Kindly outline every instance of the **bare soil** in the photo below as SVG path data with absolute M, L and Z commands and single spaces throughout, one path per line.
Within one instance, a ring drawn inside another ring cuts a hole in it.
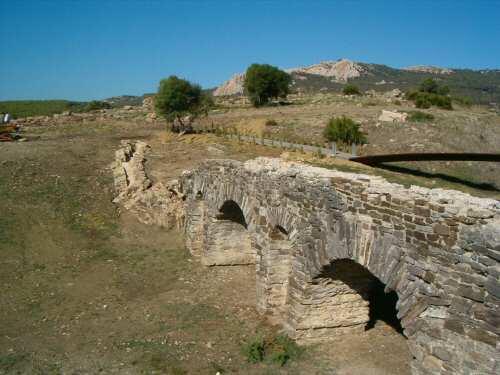
M 257 335 L 273 334 L 279 329 L 270 325 L 255 309 L 254 267 L 204 267 L 185 250 L 181 233 L 141 224 L 136 219 L 113 204 L 113 182 L 109 166 L 121 139 L 142 139 L 153 145 L 147 164 L 154 180 L 174 178 L 183 170 L 208 157 L 229 157 L 243 160 L 260 155 L 277 156 L 282 150 L 231 143 L 214 136 L 186 136 L 182 138 L 166 135 L 161 126 L 137 121 L 112 122 L 27 128 L 26 133 L 32 140 L 22 143 L 5 143 L 0 145 L 0 347 L 0 374 L 212 374 L 221 373 L 260 374 L 407 374 L 410 357 L 404 337 L 382 322 L 362 335 L 340 337 L 332 342 L 307 347 L 302 355 L 281 367 L 272 363 L 251 364 L 242 354 L 242 345 Z

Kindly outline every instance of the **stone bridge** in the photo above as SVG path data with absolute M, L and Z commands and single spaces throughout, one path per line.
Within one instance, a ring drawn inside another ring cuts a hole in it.
M 205 162 L 197 169 L 184 174 L 181 180 L 182 190 L 186 197 L 186 239 L 188 249 L 206 265 L 256 264 L 257 308 L 281 323 L 290 336 L 302 342 L 324 340 L 334 335 L 363 331 L 369 319 L 369 293 L 375 277 L 386 286 L 384 291 L 398 294 L 397 311 L 414 360 L 412 366 L 413 373 L 494 373 L 500 371 L 498 360 L 499 308 L 500 202 L 493 200 L 475 198 L 458 192 L 417 188 L 406 189 L 377 177 L 345 173 L 262 158 L 243 163 L 225 160 Z
M 499 345 L 500 309 L 500 201 L 476 198 L 460 192 L 414 187 L 409 188 L 389 183 L 380 177 L 346 173 L 287 162 L 280 159 L 259 158 L 245 163 L 226 160 L 213 160 L 202 163 L 197 169 L 183 173 L 178 184 L 184 201 L 184 224 L 187 249 L 206 266 L 246 264 L 256 264 L 257 309 L 283 326 L 288 334 L 300 342 L 325 341 L 336 335 L 363 331 L 369 321 L 370 305 L 374 301 L 371 292 L 375 283 L 384 283 L 386 293 L 397 295 L 397 314 L 413 358 L 411 366 L 413 374 L 487 374 L 500 373 Z

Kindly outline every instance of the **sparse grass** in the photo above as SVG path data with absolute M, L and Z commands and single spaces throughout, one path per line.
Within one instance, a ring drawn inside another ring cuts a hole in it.
M 242 351 L 248 362 L 253 363 L 257 363 L 265 361 L 282 366 L 293 360 L 297 360 L 303 353 L 303 348 L 299 347 L 296 343 L 287 336 L 283 335 L 272 335 L 265 337 L 261 335 L 257 335 L 242 346 Z
M 434 115 L 420 111 L 409 111 L 408 114 L 409 114 L 408 119 L 409 121 L 416 122 L 421 122 L 432 121 L 435 119 Z
M 26 360 L 29 356 L 23 353 L 12 353 L 10 354 L 4 355 L 0 355 L 0 369 L 3 372 L 7 373 L 8 372 L 18 365 Z

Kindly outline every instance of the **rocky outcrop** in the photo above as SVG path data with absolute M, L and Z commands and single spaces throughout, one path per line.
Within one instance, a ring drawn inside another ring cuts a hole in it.
M 359 64 L 346 59 L 342 59 L 337 61 L 327 61 L 305 67 L 292 68 L 285 70 L 289 73 L 293 73 L 295 78 L 299 80 L 308 79 L 302 75 L 304 74 L 312 74 L 334 79 L 339 82 L 345 82 L 351 78 L 357 77 L 368 72 Z M 243 83 L 244 85 L 245 73 L 235 75 L 216 89 L 213 94 L 215 96 L 223 96 L 242 95 L 244 91 Z
M 245 73 L 240 73 L 242 74 L 237 74 L 217 88 L 213 93 L 214 96 L 223 96 L 242 95 L 244 91 L 244 87 Z
M 452 69 L 433 66 L 427 65 L 418 65 L 414 66 L 410 66 L 402 69 L 403 70 L 414 72 L 418 72 L 436 74 L 451 74 L 454 72 Z
M 145 142 L 123 140 L 120 148 L 115 153 L 115 160 L 112 165 L 115 187 L 117 195 L 114 201 L 135 214 L 140 222 L 147 224 L 154 224 L 169 228 L 182 226 L 184 221 L 184 208 L 183 197 L 179 190 L 178 182 L 176 180 L 167 182 L 166 184 L 160 183 L 153 184 L 145 172 L 145 156 L 149 147 Z
M 337 61 L 327 61 L 306 67 L 293 68 L 286 70 L 290 73 L 303 74 L 312 74 L 332 78 L 339 82 L 346 82 L 348 79 L 358 77 L 368 72 L 362 66 L 352 61 L 345 59 L 341 59 Z
M 402 112 L 404 113 L 390 111 L 386 110 L 382 110 L 382 112 L 378 119 L 379 121 L 384 122 L 406 122 L 408 115 L 409 114 Z

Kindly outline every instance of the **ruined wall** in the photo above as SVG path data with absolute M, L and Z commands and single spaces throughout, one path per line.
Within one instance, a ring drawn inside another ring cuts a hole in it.
M 151 185 L 144 171 L 145 144 L 124 142 L 113 166 L 118 196 L 116 200 L 137 214 L 141 221 L 169 226 L 174 223 L 185 226 L 187 248 L 206 265 L 229 264 L 256 263 L 257 308 L 282 324 L 291 336 L 302 342 L 326 341 L 334 335 L 362 331 L 368 319 L 367 295 L 373 276 L 385 284 L 386 291 L 395 291 L 398 296 L 397 310 L 413 359 L 411 366 L 414 374 L 491 374 L 500 372 L 498 351 L 500 319 L 500 202 L 489 199 L 479 199 L 463 193 L 391 184 L 379 177 L 339 172 L 273 159 L 260 158 L 243 163 L 225 160 L 207 161 L 194 170 L 185 172 L 177 183 Z M 220 219 L 221 208 L 227 201 L 235 201 L 245 219 L 245 228 Z M 339 267 L 347 259 L 363 267 L 367 272 L 360 272 L 351 266 Z
M 351 289 L 352 281 L 324 274 L 335 260 L 349 259 L 363 266 L 386 285 L 386 291 L 394 290 L 398 295 L 398 314 L 414 358 L 412 369 L 415 374 L 438 373 L 493 373 L 499 370 L 498 355 L 499 314 L 500 202 L 493 200 L 476 198 L 459 192 L 413 187 L 409 189 L 390 183 L 379 177 L 345 173 L 291 163 L 276 159 L 259 158 L 242 164 L 234 161 L 209 161 L 182 176 L 181 188 L 189 206 L 196 196 L 204 202 L 204 222 L 208 222 L 226 201 L 232 200 L 240 206 L 245 217 L 252 246 L 256 254 L 258 309 L 276 316 L 291 336 L 303 341 L 315 341 L 327 339 L 333 335 L 362 329 L 367 320 L 367 302 L 359 288 Z M 275 239 L 277 225 L 284 230 L 281 238 Z

